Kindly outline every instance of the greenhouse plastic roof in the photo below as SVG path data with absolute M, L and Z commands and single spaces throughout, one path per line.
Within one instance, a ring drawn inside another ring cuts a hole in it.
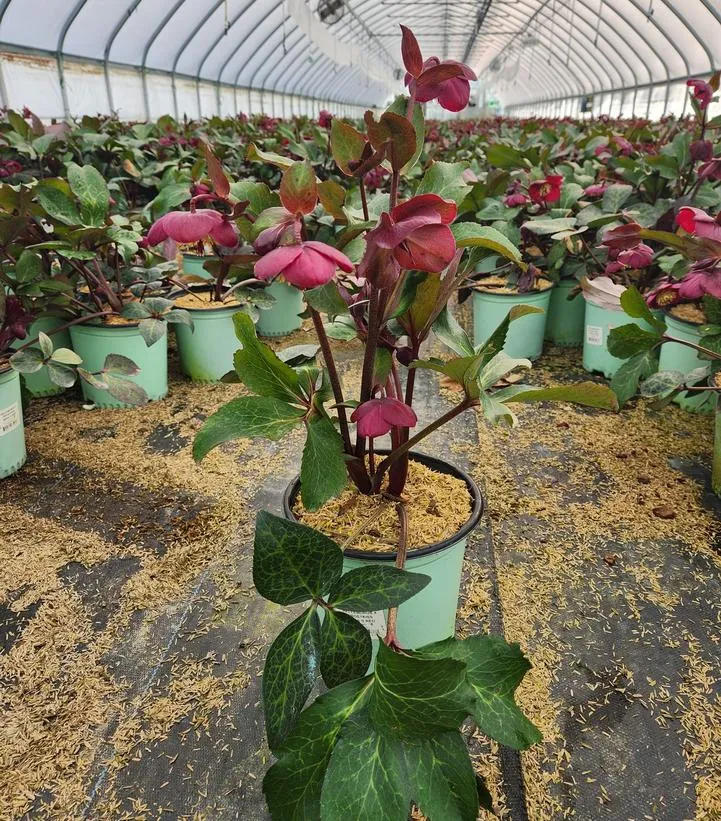
M 176 82 L 191 80 L 198 85 L 198 108 L 202 108 L 200 85 L 258 89 L 263 94 L 292 95 L 367 106 L 383 104 L 402 82 L 399 23 L 407 24 L 417 33 L 424 55 L 467 62 L 507 107 L 610 91 L 637 94 L 641 89 L 663 88 L 668 103 L 668 89 L 690 76 L 706 76 L 721 65 L 721 0 L 416 0 L 158 0 L 0 0 L 0 46 L 4 51 L 53 57 L 65 113 L 71 113 L 64 73 L 67 61 L 83 60 L 104 68 L 108 104 L 95 100 L 95 108 L 117 108 L 121 85 L 110 81 L 110 68 L 131 67 L 142 72 L 148 112 L 147 74 L 161 72 L 170 76 L 178 114 Z

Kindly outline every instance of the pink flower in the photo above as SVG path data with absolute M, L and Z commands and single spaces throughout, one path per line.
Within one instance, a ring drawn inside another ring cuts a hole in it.
M 219 245 L 227 247 L 235 247 L 239 241 L 236 229 L 232 222 L 224 215 L 212 209 L 197 209 L 189 212 L 169 212 L 153 223 L 147 235 L 148 244 L 153 247 L 169 238 L 179 243 L 189 244 L 198 242 L 209 237 Z
M 528 189 L 531 200 L 537 204 L 546 204 L 558 201 L 561 195 L 561 188 L 564 178 L 560 175 L 549 175 L 543 180 L 535 181 L 530 184 Z
M 689 302 L 697 301 L 707 294 L 717 298 L 721 298 L 721 267 L 717 259 L 708 259 L 696 262 L 682 280 L 673 282 L 667 279 L 663 281 L 651 292 L 647 295 L 646 300 L 650 307 L 670 307 L 682 301 Z
M 626 156 L 630 155 L 634 150 L 633 144 L 623 137 L 616 135 L 612 137 L 612 140 L 619 150 L 619 154 Z
M 698 140 L 690 144 L 690 155 L 693 160 L 705 162 L 711 160 L 713 157 L 713 144 L 707 140 Z
M 451 60 L 441 61 L 436 57 L 431 57 L 423 61 L 420 48 L 414 35 L 407 27 L 401 25 L 402 35 L 402 51 L 403 61 L 406 68 L 405 84 L 414 99 L 422 103 L 437 99 L 442 108 L 456 112 L 463 110 L 468 104 L 470 96 L 470 81 L 478 79 L 475 74 L 466 64 Z
M 359 268 L 359 275 L 364 276 L 380 287 L 386 287 L 388 283 L 380 285 L 372 277 L 377 271 L 374 264 L 382 257 L 387 255 L 379 254 L 379 249 L 392 252 L 392 257 L 400 268 L 436 273 L 442 271 L 450 264 L 456 251 L 455 239 L 448 225 L 455 219 L 457 209 L 455 203 L 429 193 L 414 197 L 381 215 L 380 223 L 366 235 L 366 252 Z
M 618 262 L 629 268 L 640 269 L 648 267 L 653 260 L 654 250 L 644 243 L 640 243 L 632 248 L 621 251 L 618 255 Z
M 687 82 L 687 86 L 692 89 L 692 94 L 698 105 L 701 110 L 705 110 L 713 99 L 713 89 L 708 83 L 700 79 L 689 79 Z
M 524 205 L 530 201 L 527 196 L 521 192 L 515 192 L 507 195 L 503 200 L 504 204 L 508 207 L 516 207 Z
M 721 226 L 718 221 L 700 209 L 691 207 L 684 207 L 680 209 L 676 219 L 678 225 L 688 233 L 699 237 L 711 239 L 717 241 L 721 241 Z
M 331 113 L 324 109 L 319 112 L 318 121 L 318 125 L 323 128 L 330 128 L 332 124 L 333 117 Z
M 354 265 L 343 253 L 324 243 L 316 241 L 306 241 L 296 245 L 279 246 L 262 257 L 255 263 L 254 269 L 256 277 L 266 280 L 282 275 L 288 283 L 302 289 L 310 289 L 323 285 L 332 280 L 338 267 L 347 272 L 352 272 Z
M 417 423 L 417 416 L 411 407 L 397 399 L 387 397 L 382 399 L 372 399 L 358 406 L 351 415 L 351 421 L 357 423 L 357 431 L 360 436 L 371 438 L 382 436 L 390 432 L 393 427 L 403 427 L 407 428 L 414 427 Z
M 589 186 L 584 189 L 584 195 L 591 197 L 601 197 L 605 192 L 609 186 L 605 183 L 596 183 Z

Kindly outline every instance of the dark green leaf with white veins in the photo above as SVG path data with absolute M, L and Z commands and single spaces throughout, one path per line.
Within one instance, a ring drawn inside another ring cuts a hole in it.
M 393 733 L 403 738 L 425 738 L 433 736 L 441 729 L 457 729 L 468 713 L 468 697 L 464 663 L 447 658 L 429 660 L 401 655 L 388 648 L 381 642 L 378 649 L 375 674 L 375 681 L 370 700 L 370 713 L 374 724 L 380 731 Z
M 196 461 L 200 461 L 212 449 L 223 442 L 244 438 L 262 437 L 274 441 L 280 439 L 296 426 L 301 424 L 304 414 L 304 410 L 279 399 L 265 396 L 246 396 L 231 400 L 208 418 L 196 436 L 193 446 L 193 455 Z
M 321 674 L 326 685 L 331 688 L 350 680 L 362 677 L 367 671 L 371 660 L 372 642 L 370 635 L 364 626 L 350 615 L 340 611 L 325 610 L 320 637 Z
M 410 811 L 401 746 L 398 740 L 374 729 L 366 714 L 362 713 L 349 719 L 344 726 L 331 756 L 322 790 L 321 805 L 321 821 L 405 821 Z
M 407 743 L 403 744 L 407 785 L 412 800 L 426 817 L 445 821 L 477 821 L 479 806 L 479 801 L 475 775 L 464 739 L 459 731 L 450 731 L 423 742 L 415 744 Z
M 388 609 L 402 604 L 428 585 L 431 579 L 427 575 L 405 571 L 394 567 L 381 565 L 355 568 L 342 576 L 330 591 L 328 601 L 332 606 L 355 612 L 369 612 Z
M 617 370 L 611 380 L 610 386 L 616 395 L 621 406 L 636 394 L 640 380 L 649 376 L 656 371 L 658 363 L 658 356 L 653 350 L 646 350 L 626 360 Z
M 262 677 L 262 691 L 266 730 L 269 745 L 274 751 L 293 728 L 317 679 L 319 662 L 319 619 L 314 606 L 288 625 L 275 639 L 268 652 Z
M 347 483 L 347 475 L 346 464 L 343 453 L 343 441 L 329 417 L 324 412 L 311 417 L 307 424 L 307 437 L 303 452 L 301 466 L 301 495 L 304 506 L 310 510 L 314 510 L 339 493 Z
M 279 760 L 270 768 L 263 782 L 263 790 L 273 821 L 310 821 L 320 818 L 320 806 L 321 792 L 328 762 L 341 728 L 348 717 L 362 708 L 368 697 L 370 679 L 352 681 L 333 689 L 322 695 L 302 713 L 294 729 L 276 751 Z
M 498 636 L 471 636 L 462 641 L 452 639 L 427 646 L 418 651 L 417 655 L 422 658 L 445 659 L 452 658 L 465 664 L 465 677 L 470 690 L 469 710 L 483 732 L 491 738 L 515 749 L 525 749 L 541 740 L 541 734 L 523 714 L 514 701 L 513 695 L 523 677 L 531 666 L 521 651 L 518 644 L 510 644 Z
M 328 537 L 314 529 L 261 510 L 257 515 L 255 535 L 253 563 L 253 579 L 258 592 L 267 599 L 279 604 L 286 605 L 305 601 L 320 596 L 329 589 L 340 576 L 342 571 L 343 557 L 340 547 Z
M 238 312 L 233 317 L 236 334 L 243 347 L 234 354 L 234 367 L 241 381 L 250 389 L 260 395 L 293 402 L 300 396 L 300 391 L 297 373 L 289 366 L 280 360 L 271 348 L 258 340 L 252 319 L 246 313 Z
M 610 354 L 618 358 L 627 359 L 637 354 L 654 348 L 659 342 L 661 334 L 641 329 L 635 322 L 610 329 L 607 341 L 607 347 Z
M 146 391 L 138 384 L 128 379 L 117 376 L 113 372 L 104 371 L 102 378 L 107 385 L 108 393 L 114 398 L 123 403 L 129 405 L 142 405 L 149 401 Z

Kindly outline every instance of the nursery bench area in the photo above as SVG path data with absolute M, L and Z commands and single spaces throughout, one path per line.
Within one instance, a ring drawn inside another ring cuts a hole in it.
M 194 464 L 189 448 L 202 419 L 220 403 L 244 390 L 236 385 L 194 386 L 177 378 L 172 357 L 169 396 L 137 410 L 83 410 L 79 397 L 39 400 L 28 420 L 29 462 L 22 472 L 0 484 L 3 523 L 2 676 L 7 721 L 2 730 L 2 815 L 148 817 L 268 818 L 259 785 L 270 754 L 264 741 L 259 672 L 268 644 L 289 616 L 254 592 L 251 572 L 253 519 L 258 508 L 279 511 L 280 492 L 298 470 L 299 442 L 225 445 L 200 466 Z M 524 408 L 517 430 L 488 429 L 481 418 L 462 416 L 428 441 L 428 449 L 446 455 L 481 479 L 487 508 L 465 556 L 458 623 L 461 634 L 490 629 L 520 643 L 533 665 L 516 697 L 543 732 L 544 742 L 521 754 L 488 743 L 479 733 L 470 741 L 474 767 L 486 778 L 501 817 L 555 818 L 574 813 L 583 818 L 641 817 L 652 805 L 658 818 L 685 818 L 702 809 L 710 819 L 718 809 L 719 737 L 719 609 L 718 500 L 709 490 L 708 442 L 712 420 L 678 411 L 660 414 L 638 404 L 613 415 L 565 406 Z M 579 354 L 547 347 L 533 381 L 580 378 Z M 450 406 L 453 395 L 430 375 L 422 384 L 421 412 L 431 418 Z M 341 369 L 347 370 L 360 348 L 340 351 Z M 291 340 L 302 345 L 310 334 L 306 329 Z

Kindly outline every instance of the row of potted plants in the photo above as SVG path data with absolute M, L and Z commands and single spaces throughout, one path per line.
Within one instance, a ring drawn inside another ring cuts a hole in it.
M 694 88 L 696 120 L 625 124 L 625 134 L 661 138 L 654 149 L 615 133 L 616 123 L 566 124 L 555 133 L 520 122 L 425 127 L 422 103 L 434 100 L 455 111 L 467 106 L 473 72 L 461 63 L 423 57 L 411 31 L 401 30 L 407 91 L 380 114 L 367 113 L 362 124 L 330 118 L 320 125 L 271 123 L 263 146 L 237 139 L 249 123 L 213 121 L 213 149 L 203 134 L 152 147 L 158 161 L 159 148 L 194 156 L 189 167 L 171 160 L 155 170 L 157 191 L 150 201 L 95 166 L 103 151 L 78 157 L 77 127 L 50 132 L 33 118 L 7 113 L 6 150 L 65 165 L 0 185 L 2 271 L 0 352 L 8 364 L 0 375 L 14 393 L 0 402 L 0 436 L 9 443 L 19 435 L 18 371 L 36 377 L 44 368 L 52 391 L 81 379 L 86 399 L 100 405 L 135 404 L 164 394 L 168 322 L 176 328 L 181 362 L 193 379 L 219 379 L 229 372 L 248 389 L 207 418 L 192 447 L 197 461 L 223 442 L 239 438 L 279 439 L 300 428 L 305 434 L 299 477 L 285 491 L 282 517 L 261 511 L 256 524 L 253 572 L 257 592 L 277 605 L 306 605 L 271 644 L 262 675 L 267 740 L 275 758 L 263 782 L 272 818 L 405 821 L 414 807 L 428 817 L 473 821 L 491 797 L 474 772 L 460 727 L 470 719 L 492 740 L 523 750 L 541 738 L 513 697 L 529 665 L 519 648 L 494 635 L 455 639 L 455 620 L 466 541 L 481 522 L 484 498 L 471 478 L 455 466 L 419 450 L 431 434 L 466 412 L 480 413 L 491 423 L 515 423 L 513 403 L 567 401 L 613 411 L 639 389 L 668 399 L 695 389 L 689 374 L 649 378 L 653 352 L 678 344 L 703 356 L 710 350 L 673 336 L 651 309 L 714 295 L 721 226 L 711 215 L 721 205 L 714 148 L 690 149 L 716 127 L 705 114 L 719 80 Z M 528 341 L 553 304 L 551 334 L 570 343 L 578 340 L 580 306 L 585 306 L 585 329 L 612 294 L 635 321 L 608 333 L 607 352 L 621 361 L 611 389 L 594 381 L 538 388 L 503 378 L 531 366 L 541 347 Z M 436 371 L 459 386 L 460 399 L 436 419 L 419 420 L 415 407 L 418 371 Z M 124 127 L 112 119 L 98 124 L 98 145 L 124 147 L 107 151 L 109 171 L 125 151 L 144 153 L 151 131 L 170 124 Z M 286 306 L 295 326 L 303 314 L 314 329 L 318 345 L 276 352 L 258 336 L 285 333 L 263 310 Z M 341 378 L 331 339 L 356 340 L 361 352 L 357 381 Z M 474 296 L 473 340 L 457 322 L 448 306 L 455 293 Z M 124 155 L 122 169 L 142 188 L 135 160 Z M 175 261 L 179 252 L 202 268 L 179 273 Z M 428 354 L 431 334 L 445 348 L 442 357 Z M 704 299 L 705 319 L 717 319 L 715 302 Z M 438 500 L 435 509 L 423 501 L 430 487 Z M 54 344 L 67 330 L 72 347 Z M 707 342 L 721 332 L 705 323 Z M 465 137 L 445 146 L 450 130 Z M 313 699 L 319 677 L 327 689 Z

